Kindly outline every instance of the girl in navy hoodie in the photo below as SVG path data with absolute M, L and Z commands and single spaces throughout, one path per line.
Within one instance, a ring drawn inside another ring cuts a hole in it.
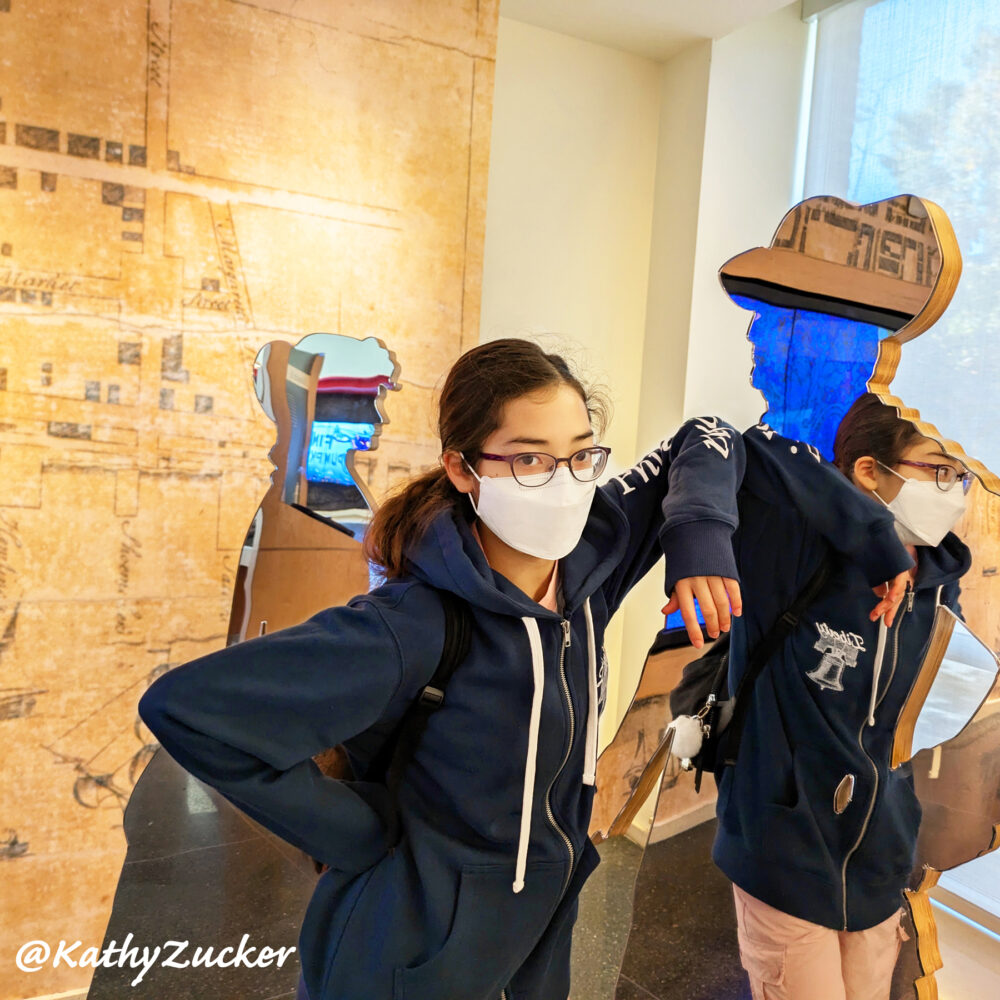
M 959 579 L 970 566 L 970 550 L 950 531 L 962 513 L 971 477 L 962 464 L 870 393 L 857 399 L 841 422 L 834 445 L 835 469 L 813 448 L 784 438 L 762 425 L 744 434 L 747 466 L 739 500 L 740 526 L 734 541 L 747 603 L 731 634 L 731 686 L 737 684 L 754 645 L 803 588 L 823 558 L 831 561 L 832 577 L 781 649 L 771 658 L 755 685 L 736 764 L 720 771 L 715 861 L 734 883 L 741 955 L 757 1000 L 887 1000 L 899 946 L 902 891 L 910 876 L 921 813 L 908 764 L 890 771 L 890 753 L 896 721 L 921 664 L 938 603 L 958 611 Z M 884 602 L 872 612 L 871 588 L 903 572 L 907 588 L 899 611 L 880 616 Z
M 740 603 L 731 537 L 736 524 L 735 492 L 743 471 L 742 438 L 713 418 L 690 422 L 631 469 L 598 488 L 608 451 L 597 443 L 601 410 L 560 358 L 525 340 L 500 340 L 467 351 L 447 375 L 440 402 L 441 466 L 413 481 L 376 511 L 366 538 L 366 552 L 386 571 L 386 584 L 294 627 L 227 648 L 170 671 L 151 685 L 139 704 L 140 715 L 173 758 L 259 822 L 327 865 L 306 911 L 299 942 L 305 985 L 312 1000 L 559 1000 L 568 996 L 570 939 L 580 888 L 599 860 L 587 834 L 594 792 L 598 715 L 607 674 L 602 645 L 607 622 L 632 586 L 666 553 L 666 593 L 684 604 L 693 641 L 702 644 L 690 601 L 697 596 L 712 636 L 727 628 Z M 397 793 L 363 775 L 434 672 L 444 644 L 442 590 L 465 600 L 473 615 L 471 645 L 408 760 L 403 761 Z M 344 743 L 359 781 L 339 781 L 323 775 L 312 755 Z

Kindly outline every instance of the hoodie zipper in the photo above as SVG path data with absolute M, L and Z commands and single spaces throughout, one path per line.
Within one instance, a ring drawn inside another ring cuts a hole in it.
M 549 822 L 562 839 L 566 847 L 570 862 L 563 890 L 567 887 L 571 878 L 575 860 L 575 850 L 569 837 L 557 822 L 552 810 L 550 796 L 553 786 L 565 767 L 571 753 L 575 732 L 575 717 L 565 670 L 565 654 L 571 643 L 571 628 L 569 620 L 562 619 L 563 640 L 560 652 L 559 669 L 560 681 L 569 715 L 569 738 L 563 759 L 546 792 L 545 799 L 546 814 Z
M 859 848 L 866 834 L 874 810 L 879 789 L 880 781 L 877 765 L 864 748 L 863 735 L 869 720 L 865 717 L 859 730 L 857 740 L 859 747 L 872 768 L 874 783 L 868 809 L 860 832 L 855 842 L 845 857 L 842 867 L 842 898 L 843 930 L 846 931 L 848 926 L 847 899 L 847 867 L 853 855 Z M 913 591 L 909 590 L 905 613 L 895 623 L 893 638 L 893 661 L 885 691 L 878 701 L 879 705 L 887 692 L 897 666 L 899 643 L 899 631 L 906 613 L 912 611 L 914 599 Z
M 893 638 L 893 655 L 892 666 L 890 670 L 889 675 L 882 693 L 878 698 L 875 707 L 877 709 L 886 696 L 893 679 L 898 663 L 899 641 L 899 633 L 902 622 L 908 612 L 912 612 L 914 604 L 914 592 L 911 588 L 907 594 L 907 598 L 905 610 L 896 623 Z

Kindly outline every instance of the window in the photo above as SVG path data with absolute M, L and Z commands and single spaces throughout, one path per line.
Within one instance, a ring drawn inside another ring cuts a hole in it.
M 933 328 L 906 345 L 893 387 L 896 394 L 993 470 L 1000 469 L 1000 356 L 996 346 L 1000 331 L 1000 228 L 995 221 L 1000 199 L 1000 5 L 991 0 L 859 0 L 820 17 L 804 195 L 833 194 L 861 204 L 908 192 L 938 203 L 951 218 L 963 256 L 963 275 L 949 309 Z
M 1000 5 L 993 0 L 857 0 L 820 16 L 807 147 L 804 197 L 826 193 L 864 204 L 907 192 L 938 203 L 951 218 L 963 256 L 963 274 L 951 306 L 933 328 L 904 346 L 893 392 L 994 471 L 1000 471 L 1000 231 L 995 219 L 1000 211 Z M 941 885 L 974 906 L 967 909 L 995 927 L 1000 914 L 1000 852 L 995 852 L 941 877 Z

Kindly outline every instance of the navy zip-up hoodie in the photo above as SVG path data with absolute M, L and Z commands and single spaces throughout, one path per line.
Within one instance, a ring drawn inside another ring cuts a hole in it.
M 717 865 L 743 890 L 784 912 L 829 928 L 860 931 L 883 921 L 902 905 L 901 892 L 912 870 L 920 813 L 908 764 L 890 772 L 889 762 L 895 724 L 922 662 L 938 601 L 958 611 L 959 578 L 970 568 L 970 550 L 952 533 L 936 548 L 920 547 L 915 588 L 903 603 L 890 630 L 868 618 L 877 600 L 871 589 L 914 564 L 895 532 L 893 514 L 854 486 L 813 448 L 781 437 L 762 424 L 744 434 L 747 467 L 739 497 L 740 527 L 734 538 L 744 597 L 744 617 L 733 620 L 730 687 L 739 682 L 749 651 L 800 592 L 827 552 L 834 568 L 831 579 L 777 654 L 769 661 L 755 686 L 737 763 L 719 772 L 718 831 L 713 853 Z M 838 813 L 834 795 L 843 781 L 841 806 L 853 778 L 853 797 Z
M 489 567 L 465 517 L 452 510 L 439 515 L 411 557 L 412 572 L 295 627 L 241 643 L 172 670 L 153 683 L 139 703 L 140 715 L 173 758 L 268 828 L 328 865 L 308 906 L 299 940 L 303 972 L 311 1000 L 414 1000 L 520 998 L 555 1000 L 568 993 L 569 940 L 579 888 L 599 859 L 588 838 L 596 760 L 599 689 L 605 624 L 631 588 L 665 552 L 667 593 L 682 576 L 736 574 L 731 537 L 736 524 L 736 490 L 743 471 L 742 439 L 714 417 L 692 421 L 630 470 L 597 489 L 582 539 L 561 562 L 562 615 L 546 610 Z M 360 775 L 436 669 L 443 643 L 444 619 L 438 588 L 467 600 L 474 618 L 470 652 L 449 682 L 443 706 L 433 713 L 402 775 L 396 805 L 381 784 L 339 781 L 323 776 L 310 757 L 342 742 Z

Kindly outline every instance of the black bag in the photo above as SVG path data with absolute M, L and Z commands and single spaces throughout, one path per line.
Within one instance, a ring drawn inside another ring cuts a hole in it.
M 703 655 L 685 666 L 679 683 L 669 696 L 673 719 L 686 715 L 699 719 L 702 727 L 702 743 L 699 752 L 682 766 L 695 772 L 695 791 L 700 792 L 702 772 L 710 769 L 717 777 L 723 767 L 735 765 L 754 685 L 766 665 L 797 626 L 803 614 L 819 595 L 831 575 L 833 562 L 826 552 L 821 564 L 787 611 L 779 618 L 754 649 L 735 693 L 729 697 L 729 666 L 730 634 L 724 632 Z
M 434 675 L 407 710 L 394 731 L 368 765 L 362 780 L 373 782 L 384 782 L 395 800 L 403 765 L 411 757 L 423 733 L 430 715 L 444 703 L 446 686 L 456 669 L 468 654 L 471 638 L 472 614 L 466 601 L 447 591 L 439 591 L 445 615 L 445 632 L 443 648 Z M 317 761 L 327 776 L 349 780 L 355 777 L 342 746 L 328 751 L 327 764 Z M 324 871 L 326 866 L 312 858 L 316 873 Z

